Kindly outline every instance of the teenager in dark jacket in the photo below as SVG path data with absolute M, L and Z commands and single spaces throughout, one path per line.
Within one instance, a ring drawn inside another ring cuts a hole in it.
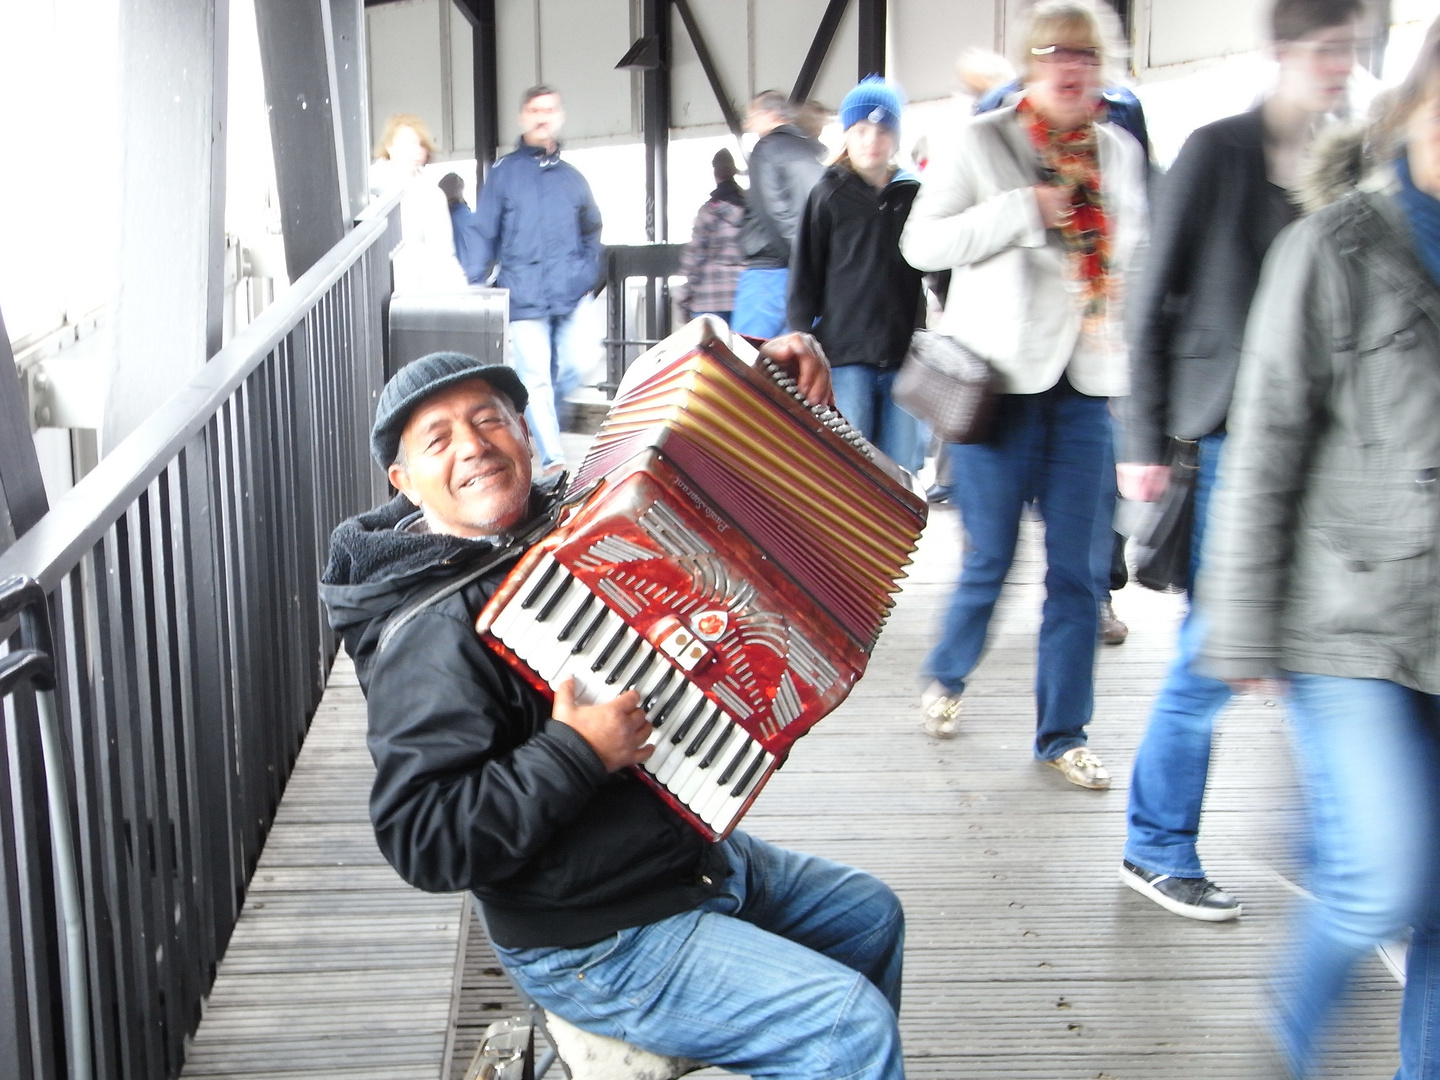
M 602 705 L 578 705 L 568 680 L 550 703 L 483 643 L 474 630 L 476 616 L 527 547 L 550 530 L 556 495 L 544 482 L 532 487 L 525 388 L 512 369 L 440 352 L 403 367 L 380 394 L 371 448 L 401 496 L 336 528 L 322 590 L 333 626 L 342 633 L 367 697 L 370 749 L 376 768 L 370 811 L 380 851 L 407 881 L 429 891 L 471 890 L 482 901 L 497 954 L 520 986 L 549 1010 L 585 1030 L 622 1039 L 659 1054 L 704 1060 L 754 1077 L 902 1078 L 897 1021 L 904 919 L 894 894 L 875 878 L 831 862 L 782 850 L 737 831 L 718 845 L 701 838 L 628 769 L 650 756 L 652 729 L 633 689 Z M 766 344 L 766 353 L 793 373 L 809 400 L 826 401 L 830 383 L 823 359 L 795 336 Z
M 916 472 L 923 462 L 923 439 L 919 423 L 891 400 L 890 389 L 914 329 L 923 322 L 922 276 L 900 254 L 899 240 L 919 186 L 918 177 L 894 164 L 902 101 L 897 89 L 881 78 L 866 78 L 845 97 L 839 113 L 845 136 L 845 148 L 811 191 L 798 228 L 790 266 L 787 313 L 791 330 L 815 332 L 832 364 L 837 408 L 858 430 L 899 465 Z

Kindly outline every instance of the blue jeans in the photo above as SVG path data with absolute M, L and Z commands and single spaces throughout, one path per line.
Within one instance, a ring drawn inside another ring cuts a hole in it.
M 1297 760 L 1311 818 L 1313 863 L 1309 885 L 1315 900 L 1302 907 L 1297 931 L 1277 986 L 1277 1032 L 1290 1069 L 1297 1078 L 1311 1075 L 1331 1012 L 1357 962 L 1381 942 L 1394 939 L 1407 925 L 1413 928 L 1400 1023 L 1401 1066 L 1396 1080 L 1440 1079 L 1440 943 L 1436 917 L 1440 894 L 1440 699 L 1382 680 L 1294 674 L 1289 676 L 1288 708 Z
M 1003 395 L 997 407 L 992 440 L 982 445 L 950 445 L 954 500 L 968 539 L 961 576 L 944 619 L 941 638 L 925 663 L 927 674 L 958 695 L 983 654 L 988 626 L 1013 558 L 1023 506 L 1034 501 L 1045 522 L 1046 590 L 1038 648 L 1036 758 L 1049 761 L 1086 742 L 1085 728 L 1093 712 L 1093 683 L 1099 604 L 1106 598 L 1115 484 L 1111 429 L 1107 399 L 1080 395 L 1063 380 L 1055 389 L 1036 395 Z
M 1232 696 L 1229 686 L 1221 680 L 1201 674 L 1193 666 L 1206 636 L 1205 621 L 1193 603 L 1181 625 L 1175 656 L 1152 709 L 1148 726 L 1134 758 L 1129 794 L 1127 839 L 1124 859 L 1153 873 L 1192 878 L 1205 877 L 1196 848 L 1203 798 L 1207 780 L 1215 718 Z M 1219 434 L 1206 436 L 1199 441 L 1199 470 L 1196 478 L 1194 526 L 1190 560 L 1191 588 L 1198 577 L 1207 513 L 1225 437 Z
M 747 268 L 740 274 L 735 294 L 731 329 L 737 333 L 753 337 L 767 339 L 783 333 L 786 327 L 786 303 L 789 272 L 787 268 Z
M 923 465 L 924 437 L 920 422 L 891 399 L 891 388 L 897 373 L 862 364 L 846 364 L 831 369 L 836 406 L 849 423 L 893 461 L 914 474 Z
M 518 984 L 543 1006 L 585 1030 L 618 1038 L 659 1054 L 689 1057 L 755 1077 L 890 1080 L 904 1077 L 898 1026 L 904 929 L 901 904 L 887 886 L 868 874 L 816 857 L 786 851 L 737 831 L 722 844 L 733 869 L 721 892 L 695 909 L 648 925 L 626 929 L 587 947 L 495 950 Z
M 565 462 L 556 408 L 556 400 L 562 400 L 579 383 L 579 359 L 577 355 L 580 342 L 576 324 L 578 308 L 565 315 L 510 321 L 509 332 L 513 366 L 528 390 L 530 399 L 525 416 L 544 468 Z

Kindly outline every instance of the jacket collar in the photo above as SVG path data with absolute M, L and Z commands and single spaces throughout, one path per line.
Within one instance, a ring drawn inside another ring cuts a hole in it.
M 1408 221 L 1396 196 L 1400 184 L 1392 166 L 1386 164 L 1362 183 L 1359 194 L 1348 201 L 1352 209 L 1336 232 L 1342 256 L 1357 255 L 1371 264 L 1377 274 L 1398 292 L 1425 312 L 1436 326 L 1440 326 L 1440 291 L 1416 252 Z
M 517 141 L 517 149 L 536 161 L 541 167 L 551 166 L 559 162 L 562 149 L 562 145 L 557 142 L 554 152 L 547 152 L 544 147 L 539 147 L 526 143 L 522 135 Z

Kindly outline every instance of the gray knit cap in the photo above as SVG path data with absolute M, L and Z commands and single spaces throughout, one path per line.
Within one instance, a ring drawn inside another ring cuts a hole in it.
M 486 365 L 474 358 L 458 352 L 435 352 L 419 358 L 406 365 L 387 382 L 380 395 L 370 441 L 372 456 L 386 470 L 396 459 L 402 432 L 414 409 L 426 399 L 455 384 L 475 378 L 482 379 L 511 402 L 517 413 L 522 413 L 528 404 L 528 392 L 514 369 L 504 365 Z

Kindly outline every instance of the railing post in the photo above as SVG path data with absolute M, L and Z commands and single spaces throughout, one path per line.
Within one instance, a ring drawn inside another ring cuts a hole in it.
M 9 767 L 0 768 L 0 1075 L 26 1080 L 35 1076 L 26 969 L 27 943 L 22 912 L 22 873 L 15 842 L 17 834 Z M 8 763 L 10 756 L 5 724 L 0 721 L 0 764 Z

